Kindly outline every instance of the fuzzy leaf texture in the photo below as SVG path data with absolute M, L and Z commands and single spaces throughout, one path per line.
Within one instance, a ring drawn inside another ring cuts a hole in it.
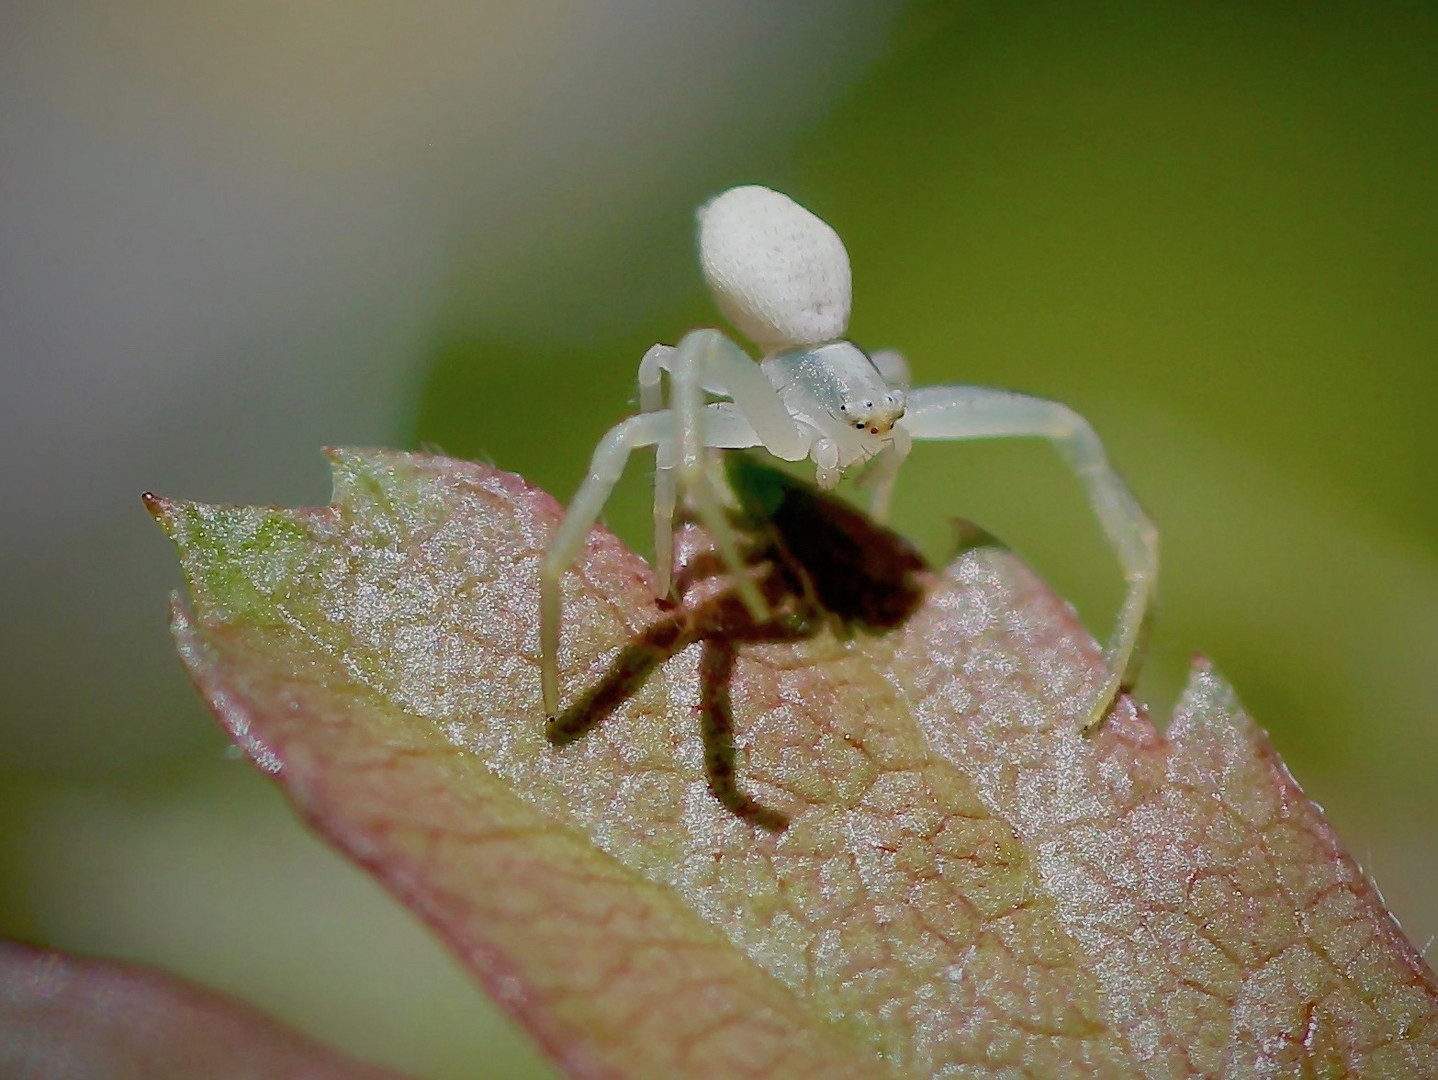
M 548 495 L 488 466 L 393 452 L 339 451 L 332 506 L 301 510 L 219 507 L 150 497 L 150 507 L 180 549 L 192 606 L 175 605 L 173 629 L 188 670 L 235 741 L 284 787 L 300 813 L 419 913 L 569 1075 L 586 1077 L 1257 1076 L 1438 1076 L 1438 987 L 1372 887 L 1221 679 L 1200 663 L 1165 735 L 1127 698 L 1092 740 L 1077 734 L 1079 712 L 1101 673 L 1101 655 L 1068 608 L 1008 551 L 979 544 L 935 575 L 899 540 L 833 501 L 760 470 L 739 479 L 756 524 L 751 556 L 777 613 L 756 626 L 705 565 L 702 537 L 685 534 L 686 603 L 672 611 L 656 604 L 646 563 L 598 528 L 565 585 L 564 693 L 571 712 L 546 734 L 537 661 L 538 560 L 563 511 Z

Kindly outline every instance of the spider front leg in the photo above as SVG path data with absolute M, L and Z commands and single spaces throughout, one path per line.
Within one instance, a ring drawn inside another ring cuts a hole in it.
M 893 431 L 893 442 L 868 464 L 859 478 L 858 485 L 870 491 L 870 517 L 882 524 L 887 521 L 894 483 L 900 467 L 911 450 L 910 433 L 901 425 L 896 425 Z M 889 388 L 907 391 L 910 383 L 908 365 L 902 354 L 894 350 L 877 350 L 869 357 Z
M 1045 437 L 1056 446 L 1086 488 L 1093 508 L 1119 560 L 1128 590 L 1106 652 L 1107 677 L 1087 712 L 1082 729 L 1085 735 L 1099 726 L 1119 694 L 1131 688 L 1141 663 L 1140 649 L 1156 583 L 1158 564 L 1158 533 L 1118 473 L 1110 466 L 1100 440 L 1085 419 L 1061 403 L 983 387 L 943 386 L 917 389 L 909 394 L 908 409 L 900 424 L 916 439 L 973 439 L 1028 436 Z
M 892 442 L 869 463 L 860 476 L 858 482 L 859 486 L 870 490 L 870 515 L 876 522 L 883 524 L 887 522 L 893 487 L 899 470 L 911 449 L 911 434 L 902 424 L 895 424 Z
M 672 587 L 674 513 L 679 486 L 685 490 L 701 523 L 710 534 L 723 561 L 732 573 L 740 596 L 756 620 L 765 618 L 768 611 L 756 585 L 744 571 L 738 547 L 722 508 L 722 502 L 703 460 L 704 441 L 700 429 L 704 417 L 715 412 L 704 404 L 705 392 L 729 397 L 732 407 L 754 431 L 754 441 L 776 456 L 788 460 L 801 460 L 809 451 L 810 443 L 761 369 L 741 348 L 715 329 L 701 329 L 687 334 L 675 349 L 657 344 L 642 359 L 639 371 L 641 408 L 647 412 L 662 407 L 662 372 L 670 373 L 670 410 L 675 414 L 675 437 L 672 446 L 662 446 L 657 454 L 654 510 L 656 590 L 667 597 Z
M 661 458 L 672 457 L 676 443 L 676 419 L 673 409 L 640 413 L 617 424 L 604 437 L 594 451 L 588 473 L 540 563 L 540 647 L 542 699 L 547 716 L 558 714 L 559 695 L 558 663 L 561 623 L 561 577 L 583 550 L 588 535 L 635 448 L 653 445 Z M 756 445 L 757 437 L 743 418 L 708 406 L 694 424 L 694 436 L 702 447 L 738 448 Z M 722 523 L 732 544 L 734 540 L 726 522 Z
M 907 391 L 910 385 L 910 376 L 907 361 L 902 354 L 892 349 L 882 349 L 871 354 L 871 361 L 890 387 Z

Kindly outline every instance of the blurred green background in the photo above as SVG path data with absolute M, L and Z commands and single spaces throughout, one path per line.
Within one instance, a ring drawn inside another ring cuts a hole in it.
M 179 582 L 170 550 L 139 507 L 141 489 L 215 501 L 324 502 L 323 443 L 429 444 L 516 470 L 567 499 L 601 433 L 633 407 L 635 367 L 646 346 L 714 321 L 693 259 L 692 208 L 731 183 L 762 182 L 789 192 L 839 229 L 855 267 L 855 340 L 905 351 L 917 381 L 990 383 L 1065 400 L 1090 418 L 1164 534 L 1161 604 L 1142 694 L 1165 719 L 1195 651 L 1213 658 L 1371 875 L 1420 950 L 1438 933 L 1438 484 L 1438 291 L 1438 8 L 1424 4 L 559 3 L 193 5 L 174 2 L 9 5 L 0 22 L 0 444 L 8 451 L 0 552 L 0 933 L 162 965 L 251 1000 L 334 1045 L 430 1077 L 545 1075 L 545 1066 L 378 889 L 304 833 L 263 779 L 232 759 L 169 654 L 163 596 Z M 1117 572 L 1071 480 L 1043 444 L 922 446 L 901 475 L 895 523 L 942 558 L 951 515 L 975 520 L 1023 552 L 1102 635 L 1120 594 Z M 635 467 L 610 507 L 609 524 L 646 552 L 646 468 Z

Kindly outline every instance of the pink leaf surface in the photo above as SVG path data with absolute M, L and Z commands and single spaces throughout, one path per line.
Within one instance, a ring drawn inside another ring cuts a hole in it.
M 1217 675 L 1199 665 L 1166 737 L 1127 699 L 1093 740 L 1077 735 L 1079 712 L 1101 672 L 1097 649 L 1068 610 L 1013 556 L 992 546 L 967 552 L 942 575 L 917 574 L 916 607 L 888 633 L 807 623 L 799 635 L 737 633 L 714 581 L 696 583 L 678 615 L 656 607 L 647 565 L 599 529 L 568 582 L 563 678 L 568 697 L 619 681 L 601 719 L 567 747 L 546 742 L 536 658 L 537 562 L 562 511 L 548 496 L 493 468 L 416 455 L 335 452 L 335 502 L 325 509 L 224 508 L 150 498 L 151 509 L 180 547 L 194 614 L 177 605 L 173 627 L 188 669 L 237 743 L 284 786 L 300 812 L 428 921 L 572 1076 L 1284 1075 L 1438 1076 L 1435 980 L 1341 844 Z M 790 824 L 777 831 L 722 806 L 710 792 L 699 722 L 722 704 L 731 706 L 739 789 Z
M 10 1080 L 146 1080 L 160 1076 L 172 1080 L 401 1080 L 395 1073 L 356 1062 L 316 1044 L 271 1019 L 217 993 L 146 968 L 80 958 L 0 940 L 0 1076 Z

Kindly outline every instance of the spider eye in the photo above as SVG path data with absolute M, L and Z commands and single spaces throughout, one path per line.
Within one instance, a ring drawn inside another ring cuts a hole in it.
M 858 429 L 862 430 L 866 425 L 862 422 L 856 422 L 854 426 Z

